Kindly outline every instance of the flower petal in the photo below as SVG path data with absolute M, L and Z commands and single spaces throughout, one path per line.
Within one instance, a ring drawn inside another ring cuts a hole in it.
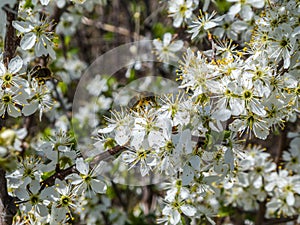
M 20 43 L 20 45 L 23 50 L 27 50 L 32 48 L 34 45 L 36 41 L 36 35 L 33 33 L 28 33 L 26 34 L 25 34 Z
M 23 61 L 21 57 L 19 56 L 14 57 L 9 63 L 8 68 L 8 69 L 10 73 L 15 74 L 21 69 L 23 65 Z

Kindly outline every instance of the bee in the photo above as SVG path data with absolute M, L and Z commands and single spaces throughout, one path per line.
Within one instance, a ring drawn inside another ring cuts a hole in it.
M 31 70 L 30 74 L 31 78 L 33 78 L 37 80 L 39 84 L 44 84 L 47 80 L 54 79 L 61 81 L 62 81 L 60 77 L 53 74 L 52 73 L 50 69 L 46 67 L 41 67 L 40 65 L 37 65 Z
M 128 106 L 134 111 L 138 112 L 147 110 L 153 107 L 157 107 L 158 105 L 158 97 L 153 94 L 155 93 L 144 91 L 138 93 L 140 94 L 134 97 L 129 101 Z

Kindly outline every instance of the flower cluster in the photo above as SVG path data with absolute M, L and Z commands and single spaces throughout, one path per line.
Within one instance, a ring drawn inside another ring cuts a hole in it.
M 29 1 L 18 1 L 18 11 L 11 10 L 10 5 L 0 5 L 8 15 L 12 13 L 19 17 L 8 16 L 7 31 L 16 41 L 15 52 L 1 54 L 0 71 L 0 172 L 5 171 L 5 180 L 0 181 L 8 185 L 8 193 L 18 211 L 14 218 L 14 224 L 48 224 L 53 225 L 74 223 L 95 224 L 147 224 L 154 224 L 147 216 L 153 213 L 157 222 L 165 225 L 210 223 L 214 224 L 229 220 L 241 211 L 243 221 L 247 217 L 247 224 L 255 221 L 288 218 L 300 221 L 300 151 L 299 117 L 300 110 L 299 41 L 300 37 L 299 20 L 300 5 L 297 1 L 231 0 L 225 1 L 167 0 L 165 6 L 174 28 L 156 30 L 153 49 L 158 61 L 170 65 L 161 67 L 139 53 L 145 46 L 138 48 L 132 44 L 130 51 L 135 59 L 129 61 L 126 75 L 119 71 L 116 79 L 91 69 L 92 78 L 84 75 L 74 96 L 81 101 L 71 103 L 74 89 L 87 64 L 76 53 L 88 47 L 84 42 L 77 48 L 72 48 L 73 42 L 72 36 L 82 36 L 86 38 L 95 32 L 80 32 L 84 21 L 94 21 L 88 17 L 81 19 L 83 14 L 105 13 L 102 7 L 107 1 L 89 0 L 33 0 Z M 100 29 L 127 36 L 134 32 L 97 21 L 95 25 Z M 116 184 L 145 185 L 161 182 L 155 190 L 130 186 L 122 193 Z M 176 82 L 170 83 L 160 77 L 145 76 L 149 73 L 176 74 Z M 140 13 L 135 13 L 135 37 L 144 38 L 140 33 Z M 126 13 L 139 9 L 139 3 L 131 3 Z M 151 196 L 160 203 L 158 207 L 150 200 Z M 155 21 L 150 13 L 145 21 Z M 279 145 L 271 143 L 278 138 Z M 0 214 L 2 202 L 7 202 L 0 198 Z M 141 6 L 150 10 L 150 5 Z M 141 77 L 138 82 L 131 81 Z M 10 29 L 15 29 L 12 35 Z

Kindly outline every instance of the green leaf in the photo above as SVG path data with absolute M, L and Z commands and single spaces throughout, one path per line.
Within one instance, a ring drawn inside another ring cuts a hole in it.
M 35 5 L 33 5 L 31 0 L 26 0 L 25 5 L 24 3 L 24 8 L 32 8 L 33 10 L 34 6 Z
M 228 11 L 232 4 L 231 3 L 226 1 L 227 0 L 216 0 L 215 3 L 217 7 L 219 12 L 222 13 L 224 13 Z
M 52 171 L 46 172 L 44 172 L 41 176 L 42 180 L 45 180 L 55 174 L 55 170 Z

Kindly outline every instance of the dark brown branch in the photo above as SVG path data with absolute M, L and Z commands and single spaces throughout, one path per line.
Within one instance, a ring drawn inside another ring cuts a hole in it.
M 259 209 L 256 215 L 255 221 L 255 225 L 260 225 L 264 224 L 264 219 L 266 218 L 264 218 L 266 210 L 266 202 L 260 202 L 259 205 Z
M 120 154 L 127 149 L 126 146 L 119 146 L 119 145 L 117 146 L 112 148 L 94 157 L 93 162 L 92 160 L 91 165 L 93 165 L 97 164 L 101 161 L 107 161 L 107 160 L 112 158 L 112 157 Z
M 297 220 L 298 216 L 291 216 L 293 217 L 278 218 L 266 219 L 266 221 L 262 224 L 265 225 L 281 224 L 288 222 Z
M 1 10 L 5 11 L 7 17 L 6 22 L 6 31 L 4 47 L 4 64 L 7 65 L 10 60 L 14 57 L 18 44 L 18 39 L 16 35 L 16 31 L 12 25 L 12 22 L 17 19 L 18 15 L 19 1 L 18 1 L 11 9 L 9 5 L 5 5 Z M 0 225 L 11 225 L 13 221 L 13 217 L 14 217 L 17 211 L 17 207 L 14 203 L 13 197 L 9 196 L 7 188 L 6 171 L 0 167 Z M 3 126 L 5 121 L 1 119 L 1 126 Z
M 42 182 L 41 181 L 41 186 L 40 191 L 44 189 L 44 188 L 48 186 L 52 186 L 55 184 L 55 180 L 58 179 L 62 180 L 66 178 L 69 175 L 73 173 L 78 173 L 78 172 L 75 167 L 75 165 L 73 165 L 63 170 L 60 170 Z M 115 147 L 110 149 L 100 154 L 95 157 L 92 163 L 93 164 L 99 163 L 101 161 L 105 161 L 109 159 L 113 156 L 119 154 L 125 150 L 127 148 L 123 146 L 117 146 Z
M 112 180 L 111 185 L 112 183 L 112 187 L 117 198 L 120 204 L 125 211 L 126 211 L 127 205 L 128 207 L 128 201 L 126 204 L 120 193 L 120 190 L 119 190 L 117 185 Z
M 60 8 L 56 6 L 55 5 L 53 13 L 50 17 L 50 21 L 53 23 L 50 29 L 52 30 L 50 31 L 54 31 L 59 22 L 62 15 L 67 9 L 71 4 L 72 3 L 66 3 L 64 7 L 62 8 Z
M 16 204 L 15 206 L 14 201 L 13 197 L 9 196 L 7 188 L 7 183 L 5 175 L 7 173 L 1 167 L 0 170 L 0 224 L 3 225 L 11 225 L 13 220 L 13 218 L 17 211 Z
M 41 181 L 41 186 L 40 191 L 44 189 L 45 187 L 49 186 L 53 186 L 55 184 L 55 180 L 58 179 L 62 180 L 66 178 L 69 175 L 73 173 L 78 173 L 78 172 L 73 164 L 72 166 L 68 167 L 67 169 L 61 170 L 57 172 L 53 175 L 48 178 L 42 182 Z
M 10 8 L 9 5 L 5 5 L 2 9 L 3 10 L 6 12 L 7 19 L 6 26 L 6 31 L 4 49 L 4 63 L 7 65 L 11 58 L 12 59 L 14 57 L 18 44 L 19 41 L 17 36 L 16 35 L 16 31 L 12 24 L 13 21 L 17 19 L 18 15 L 19 2 L 17 0 L 17 3 L 12 7 L 14 8 Z

